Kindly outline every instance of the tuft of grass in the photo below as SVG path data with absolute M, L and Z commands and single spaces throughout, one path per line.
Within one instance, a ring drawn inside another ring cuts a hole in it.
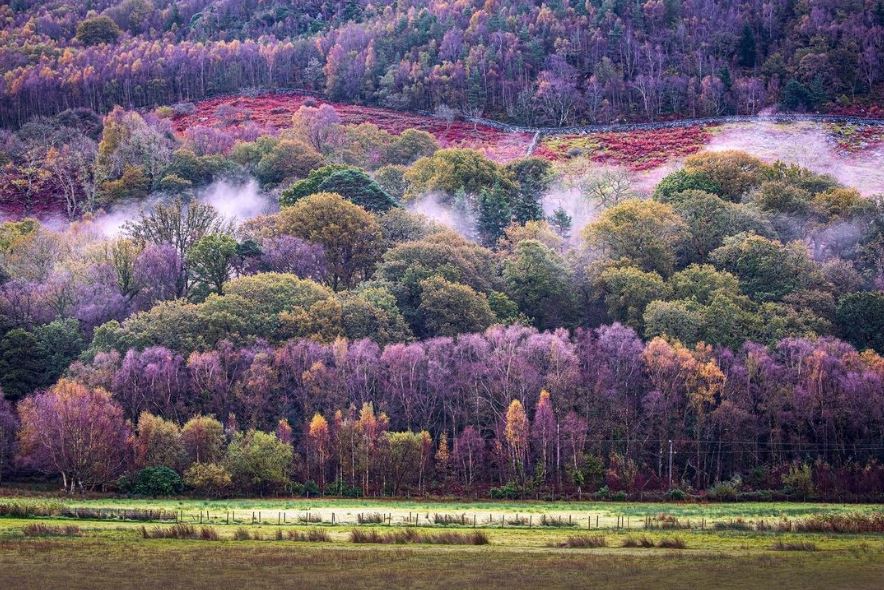
M 623 540 L 621 546 L 625 548 L 632 548 L 637 547 L 648 548 L 652 548 L 655 546 L 653 540 L 645 536 L 636 538 L 634 537 L 628 537 Z
M 541 517 L 540 522 L 540 526 L 561 528 L 572 527 L 576 524 L 571 520 L 561 516 L 552 516 L 543 514 Z
M 252 532 L 247 529 L 248 528 L 240 527 L 234 531 L 233 540 L 239 541 L 258 540 L 262 540 L 263 538 L 259 531 Z
M 22 529 L 22 533 L 26 536 L 32 537 L 53 536 L 65 536 L 67 537 L 80 536 L 81 532 L 78 526 L 72 525 L 56 526 L 39 523 L 25 525 Z
M 559 543 L 550 544 L 551 546 L 565 548 L 592 548 L 607 547 L 607 541 L 605 537 L 597 535 L 576 535 L 574 536 L 569 536 L 566 540 Z
M 373 512 L 375 513 L 369 513 L 363 514 L 361 513 L 357 515 L 357 520 L 359 524 L 380 524 L 384 522 L 385 518 L 381 513 Z
M 412 544 L 416 543 L 425 544 L 466 545 L 484 545 L 489 544 L 489 539 L 486 533 L 479 531 L 465 533 L 455 532 L 447 532 L 434 534 L 428 533 L 419 533 L 412 529 L 382 533 L 375 530 L 365 531 L 354 528 L 351 532 L 351 542 L 355 543 L 376 544 Z
M 817 549 L 816 544 L 809 542 L 786 542 L 779 540 L 773 544 L 771 548 L 776 551 L 816 551 Z
M 311 529 L 305 532 L 292 530 L 287 531 L 287 536 L 288 540 L 302 542 L 331 542 L 331 538 L 327 531 L 320 529 Z
M 198 538 L 198 534 L 196 530 L 193 526 L 184 523 L 180 523 L 167 527 L 154 526 L 149 529 L 143 526 L 141 528 L 143 538 L 148 539 L 193 539 Z
M 674 537 L 672 538 L 666 538 L 662 539 L 658 542 L 657 547 L 661 548 L 676 549 L 685 549 L 687 546 L 684 540 L 678 537 Z
M 860 513 L 816 515 L 806 519 L 793 522 L 792 529 L 797 532 L 832 533 L 856 534 L 865 533 L 884 533 L 884 512 L 877 512 L 872 514 L 858 514 Z
M 219 540 L 219 535 L 216 529 L 212 527 L 204 526 L 200 528 L 199 536 L 200 540 L 215 541 Z
M 728 530 L 747 531 L 752 529 L 752 525 L 751 523 L 740 518 L 736 518 L 729 521 L 722 521 L 714 523 L 714 529 L 719 530 Z

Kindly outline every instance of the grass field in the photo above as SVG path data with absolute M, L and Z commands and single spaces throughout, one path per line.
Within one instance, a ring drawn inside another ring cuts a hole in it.
M 881 512 L 881 506 L 820 504 L 690 504 L 489 502 L 449 503 L 366 500 L 229 500 L 221 501 L 98 499 L 92 500 L 0 497 L 0 504 L 108 511 L 100 519 L 53 516 L 0 518 L 0 588 L 284 587 L 353 588 L 507 587 L 728 588 L 879 588 L 884 577 L 884 533 L 782 532 L 776 530 L 731 530 L 726 523 L 791 520 L 797 522 L 823 515 L 862 515 L 870 517 Z M 191 527 L 195 539 L 144 538 L 169 531 L 175 522 L 138 522 L 116 518 L 118 509 L 166 510 Z M 463 538 L 479 532 L 488 542 L 482 546 L 437 544 L 441 535 Z M 387 539 L 398 535 L 398 544 L 352 543 L 353 529 Z M 345 515 L 391 515 L 383 524 L 357 524 L 343 519 Z M 435 514 L 452 516 L 448 525 L 433 524 Z M 399 516 L 420 513 L 419 527 Z M 322 542 L 298 542 L 312 530 Z M 309 510 L 313 517 L 309 524 L 297 520 Z M 561 526 L 540 526 L 543 516 Z M 263 525 L 252 519 L 252 512 L 261 512 Z M 592 537 L 594 547 L 575 547 Z M 237 523 L 225 520 L 231 512 L 237 512 Z M 466 515 L 477 516 L 475 530 Z M 662 522 L 679 528 L 660 529 Z M 336 523 L 324 517 L 334 512 Z

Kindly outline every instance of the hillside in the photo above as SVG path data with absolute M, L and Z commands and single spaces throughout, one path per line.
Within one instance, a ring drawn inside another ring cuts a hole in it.
M 253 87 L 302 89 L 320 93 L 332 100 L 431 111 L 443 105 L 456 111 L 528 124 L 551 125 L 753 113 L 777 104 L 788 110 L 832 111 L 880 115 L 883 0 L 809 0 L 735 4 L 727 0 L 626 2 L 601 0 L 536 2 L 509 0 L 446 2 L 406 0 L 376 5 L 365 0 L 299 2 L 297 7 L 279 0 L 104 0 L 88 3 L 55 0 L 48 2 L 21 0 L 0 6 L 0 71 L 4 73 L 0 94 L 0 122 L 20 125 L 34 115 L 51 115 L 72 107 L 87 107 L 103 113 L 117 104 L 132 108 L 194 100 Z

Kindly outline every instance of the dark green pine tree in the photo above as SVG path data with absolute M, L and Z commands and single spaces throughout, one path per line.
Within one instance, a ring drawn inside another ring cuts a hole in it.
M 487 246 L 494 246 L 512 220 L 512 212 L 509 195 L 496 183 L 490 190 L 483 189 L 479 198 L 478 230 L 481 241 Z
M 741 67 L 750 68 L 755 67 L 757 58 L 756 47 L 756 42 L 754 33 L 750 25 L 746 23 L 743 28 L 742 33 L 737 46 L 737 52 L 738 62 Z
M 8 332 L 0 342 L 0 387 L 8 399 L 16 400 L 32 392 L 42 384 L 43 365 L 38 340 L 32 333 L 20 328 L 16 328 Z

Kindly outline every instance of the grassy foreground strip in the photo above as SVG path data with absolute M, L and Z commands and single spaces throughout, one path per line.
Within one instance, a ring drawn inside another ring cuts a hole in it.
M 337 588 L 522 588 L 760 588 L 797 589 L 878 588 L 884 576 L 884 533 L 880 532 L 881 506 L 868 505 L 784 504 L 690 504 L 490 502 L 456 503 L 265 499 L 232 501 L 24 498 L 0 498 L 0 503 L 87 509 L 84 517 L 53 509 L 42 515 L 33 510 L 24 517 L 8 513 L 0 519 L 0 588 L 213 588 L 224 587 L 273 588 L 286 587 Z M 108 510 L 165 510 L 187 515 L 178 522 L 89 516 Z M 503 524 L 462 525 L 456 517 L 434 519 L 432 515 L 503 514 Z M 259 522 L 229 522 L 219 515 L 228 510 L 269 512 Z M 559 526 L 566 514 L 583 523 L 598 514 L 603 527 Z M 410 525 L 398 516 L 422 512 L 419 526 Z M 837 530 L 807 526 L 814 522 L 827 522 L 839 522 Z M 527 514 L 535 526 L 519 525 Z M 295 518 L 298 512 L 310 511 L 311 518 Z M 194 522 L 192 515 L 202 512 L 203 522 Z M 395 515 L 393 519 L 373 518 L 380 514 Z M 629 526 L 613 526 L 628 517 Z M 290 515 L 280 525 L 280 512 Z M 542 526 L 543 519 L 557 526 Z M 355 524 L 346 515 L 360 518 Z
M 466 587 L 499 588 L 529 587 L 546 588 L 693 588 L 697 587 L 802 589 L 879 588 L 884 571 L 880 551 L 869 550 L 828 554 L 820 552 L 763 554 L 645 549 L 631 550 L 530 549 L 487 546 L 480 547 L 363 545 L 355 546 L 295 544 L 260 541 L 216 542 L 161 540 L 140 541 L 75 538 L 0 542 L 0 588 L 204 588 L 237 587 L 260 588 L 299 587 L 322 588 L 406 588 Z

